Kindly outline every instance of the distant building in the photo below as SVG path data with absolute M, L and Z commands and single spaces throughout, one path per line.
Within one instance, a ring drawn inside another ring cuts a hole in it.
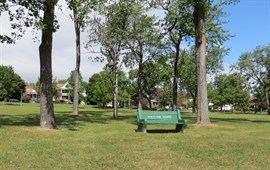
M 59 97 L 60 102 L 61 100 L 64 101 L 70 101 L 70 98 L 69 93 L 70 87 L 68 83 L 68 82 L 64 83 L 59 83 L 57 84 L 57 88 L 59 92 L 60 96 Z
M 62 81 L 58 83 L 57 84 L 57 89 L 59 93 L 59 97 L 53 100 L 55 100 L 67 102 L 71 101 L 70 100 L 70 94 L 69 96 L 70 88 L 71 88 L 67 81 Z M 25 95 L 29 96 L 31 102 L 37 102 L 41 99 L 40 98 L 36 90 L 36 86 L 32 84 L 28 84 L 30 85 L 26 85 L 25 89 L 25 93 L 22 95 L 27 96 Z M 84 97 L 86 97 L 86 93 L 84 92 L 80 94 Z
M 36 102 L 37 101 L 39 97 L 37 91 L 35 90 L 36 86 L 32 84 L 28 84 L 30 85 L 26 85 L 25 88 L 25 93 L 22 95 L 27 96 L 25 95 L 29 96 L 31 102 Z

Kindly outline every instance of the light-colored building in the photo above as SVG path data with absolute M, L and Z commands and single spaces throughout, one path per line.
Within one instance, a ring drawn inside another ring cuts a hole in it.
M 60 96 L 59 97 L 60 102 L 61 100 L 64 101 L 70 101 L 70 98 L 69 93 L 70 87 L 68 83 L 68 82 L 64 83 L 59 83 L 57 84 L 57 88 L 59 92 Z
M 24 95 L 30 96 L 29 97 L 32 102 L 37 102 L 38 98 L 39 98 L 38 95 L 37 91 L 35 90 L 36 86 L 32 84 L 27 85 L 25 87 L 25 91 Z

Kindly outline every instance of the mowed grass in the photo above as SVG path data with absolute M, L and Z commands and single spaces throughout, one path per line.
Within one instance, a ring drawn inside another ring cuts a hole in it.
M 188 127 L 184 133 L 173 133 L 174 125 L 149 125 L 147 134 L 135 132 L 136 128 L 136 110 L 120 109 L 120 115 L 118 119 L 112 119 L 112 109 L 101 109 L 90 106 L 80 106 L 80 116 L 71 115 L 72 105 L 55 104 L 55 113 L 59 130 L 46 130 L 39 128 L 39 104 L 7 105 L 0 104 L 0 169 L 111 169 L 195 169 L 270 169 L 270 117 L 265 114 L 256 115 L 252 114 L 216 113 L 210 113 L 212 125 L 205 127 L 195 125 L 196 115 L 188 112 L 183 112 L 183 117 L 189 121 Z

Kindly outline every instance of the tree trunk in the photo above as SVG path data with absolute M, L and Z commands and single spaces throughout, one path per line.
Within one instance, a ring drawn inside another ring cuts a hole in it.
M 152 110 L 152 106 L 151 97 L 150 97 L 148 98 L 147 98 L 149 105 L 149 109 Z
M 197 106 L 197 91 L 194 91 L 194 94 L 190 88 L 189 92 L 192 98 L 192 113 L 196 113 L 197 109 L 196 110 Z
M 180 47 L 180 43 L 179 43 L 177 44 L 176 45 L 176 51 L 174 65 L 174 71 L 173 86 L 173 103 L 172 101 L 173 106 L 172 108 L 175 112 L 177 105 L 177 98 L 178 84 L 179 74 L 178 67 L 179 59 Z
M 195 48 L 197 60 L 197 86 L 198 92 L 197 90 L 198 96 L 197 94 L 198 100 L 198 110 L 197 123 L 202 125 L 206 125 L 210 124 L 210 119 L 208 113 L 208 105 L 207 92 L 206 71 L 206 48 L 205 21 L 206 9 L 207 1 L 205 0 L 199 0 L 195 2 L 194 17 L 195 31 L 196 35 L 195 40 Z
M 197 101 L 196 103 L 197 98 L 195 96 L 193 97 L 192 106 L 192 113 L 196 113 L 196 105 Z
M 142 87 L 143 73 L 143 58 L 144 57 L 140 56 L 138 75 L 138 109 L 142 109 L 143 93 Z
M 116 65 L 112 66 L 114 67 L 113 70 L 114 80 L 113 99 L 113 118 L 117 118 L 118 116 L 118 80 L 117 67 Z
M 79 100 L 79 84 L 80 66 L 80 60 L 81 56 L 80 47 L 80 26 L 77 19 L 77 8 L 73 9 L 74 23 L 75 32 L 76 36 L 76 66 L 74 72 L 74 90 L 73 107 L 73 113 L 74 115 L 78 115 L 79 114 L 78 110 Z
M 54 115 L 54 110 L 52 101 L 53 97 L 52 88 L 52 60 L 51 62 L 52 54 L 52 44 L 53 40 L 54 24 L 54 9 L 56 1 L 55 0 L 52 4 L 52 1 L 44 1 L 44 12 L 43 21 L 47 26 L 42 29 L 42 34 L 41 43 L 39 47 L 40 63 L 40 100 L 41 98 L 40 105 L 40 128 L 56 129 L 57 127 Z

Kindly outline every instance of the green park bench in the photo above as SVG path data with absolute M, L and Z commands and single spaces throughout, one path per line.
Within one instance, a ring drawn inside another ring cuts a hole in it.
M 176 126 L 176 132 L 184 132 L 184 129 L 187 125 L 187 120 L 185 120 L 181 118 L 181 114 L 179 110 L 175 111 L 149 111 L 138 109 L 137 118 L 138 129 L 137 130 L 138 132 L 142 132 L 146 133 L 148 123 L 149 124 L 175 124 Z

